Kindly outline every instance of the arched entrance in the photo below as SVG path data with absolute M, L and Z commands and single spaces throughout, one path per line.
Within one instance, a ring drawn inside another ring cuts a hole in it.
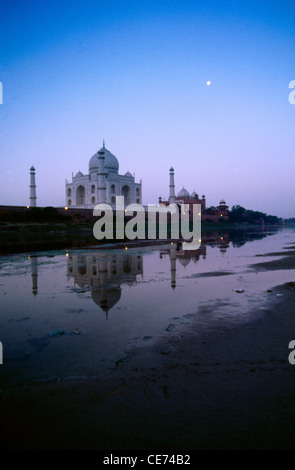
M 122 188 L 121 193 L 123 197 L 124 195 L 124 202 L 125 206 L 129 205 L 131 202 L 131 190 L 129 186 L 128 185 L 124 185 Z
M 85 204 L 85 190 L 84 186 L 80 185 L 79 185 L 76 191 L 76 204 L 79 205 Z

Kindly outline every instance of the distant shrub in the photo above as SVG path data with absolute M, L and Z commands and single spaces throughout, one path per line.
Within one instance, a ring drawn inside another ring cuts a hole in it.
M 71 216 L 62 214 L 59 213 L 58 209 L 50 206 L 44 208 L 32 207 L 22 211 L 11 210 L 0 214 L 0 222 L 23 223 L 30 222 L 39 223 L 37 222 L 43 223 L 50 222 L 48 223 L 57 222 L 66 222 L 71 220 Z

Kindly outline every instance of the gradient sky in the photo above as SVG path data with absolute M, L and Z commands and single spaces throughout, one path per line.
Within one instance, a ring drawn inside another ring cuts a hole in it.
M 88 173 L 88 160 L 101 146 L 104 138 L 107 147 L 119 159 L 120 173 L 131 172 L 143 183 L 143 204 L 156 203 L 159 196 L 167 199 L 169 190 L 169 167 L 174 166 L 176 193 L 184 186 L 188 191 L 206 195 L 207 205 L 216 205 L 223 197 L 230 207 L 235 204 L 282 217 L 295 217 L 295 168 L 294 145 L 295 106 L 289 103 L 289 82 L 295 79 L 295 38 L 294 1 L 166 0 L 41 0 L 0 0 L 0 80 L 3 85 L 3 102 L 0 106 L 0 204 L 25 205 L 29 204 L 29 169 L 32 164 L 36 167 L 37 205 L 63 206 L 65 202 L 64 179 L 71 179 L 72 172 Z

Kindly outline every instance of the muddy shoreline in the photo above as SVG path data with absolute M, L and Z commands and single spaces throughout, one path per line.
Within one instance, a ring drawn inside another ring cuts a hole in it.
M 9 450 L 36 449 L 155 450 L 160 449 L 180 450 L 289 449 L 295 449 L 293 434 L 295 419 L 295 367 L 288 362 L 288 343 L 295 338 L 295 278 L 288 283 L 277 287 L 269 286 L 269 290 L 261 300 L 260 309 L 253 312 L 252 320 L 242 324 L 224 322 L 212 328 L 199 328 L 197 323 L 192 322 L 186 330 L 176 331 L 154 345 L 128 351 L 110 372 L 101 378 L 60 380 L 49 383 L 37 384 L 17 394 L 7 395 L 1 386 L 0 411 L 3 422 L 0 448 Z M 252 269 L 266 270 L 277 269 L 295 269 L 295 251 L 291 248 L 286 252 L 276 253 L 273 260 L 252 265 Z M 215 308 L 211 304 L 207 311 Z

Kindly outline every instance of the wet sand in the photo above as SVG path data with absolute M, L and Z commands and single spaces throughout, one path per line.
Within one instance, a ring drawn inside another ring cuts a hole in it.
M 38 384 L 13 396 L 5 395 L 5 389 L 1 391 L 0 409 L 2 426 L 1 449 L 67 449 L 134 450 L 265 449 L 294 449 L 295 401 L 295 367 L 288 362 L 289 342 L 295 338 L 295 278 L 288 283 L 277 287 L 271 285 L 248 323 L 229 323 L 225 321 L 214 328 L 200 329 L 197 322 L 192 322 L 188 328 L 171 334 L 159 343 L 131 351 L 117 363 L 117 367 L 105 376 L 92 379 L 60 380 L 53 383 Z M 252 266 L 253 270 L 295 269 L 295 251 L 291 246 L 287 252 L 276 253 L 272 261 L 262 262 Z M 201 307 L 206 315 L 215 306 Z

